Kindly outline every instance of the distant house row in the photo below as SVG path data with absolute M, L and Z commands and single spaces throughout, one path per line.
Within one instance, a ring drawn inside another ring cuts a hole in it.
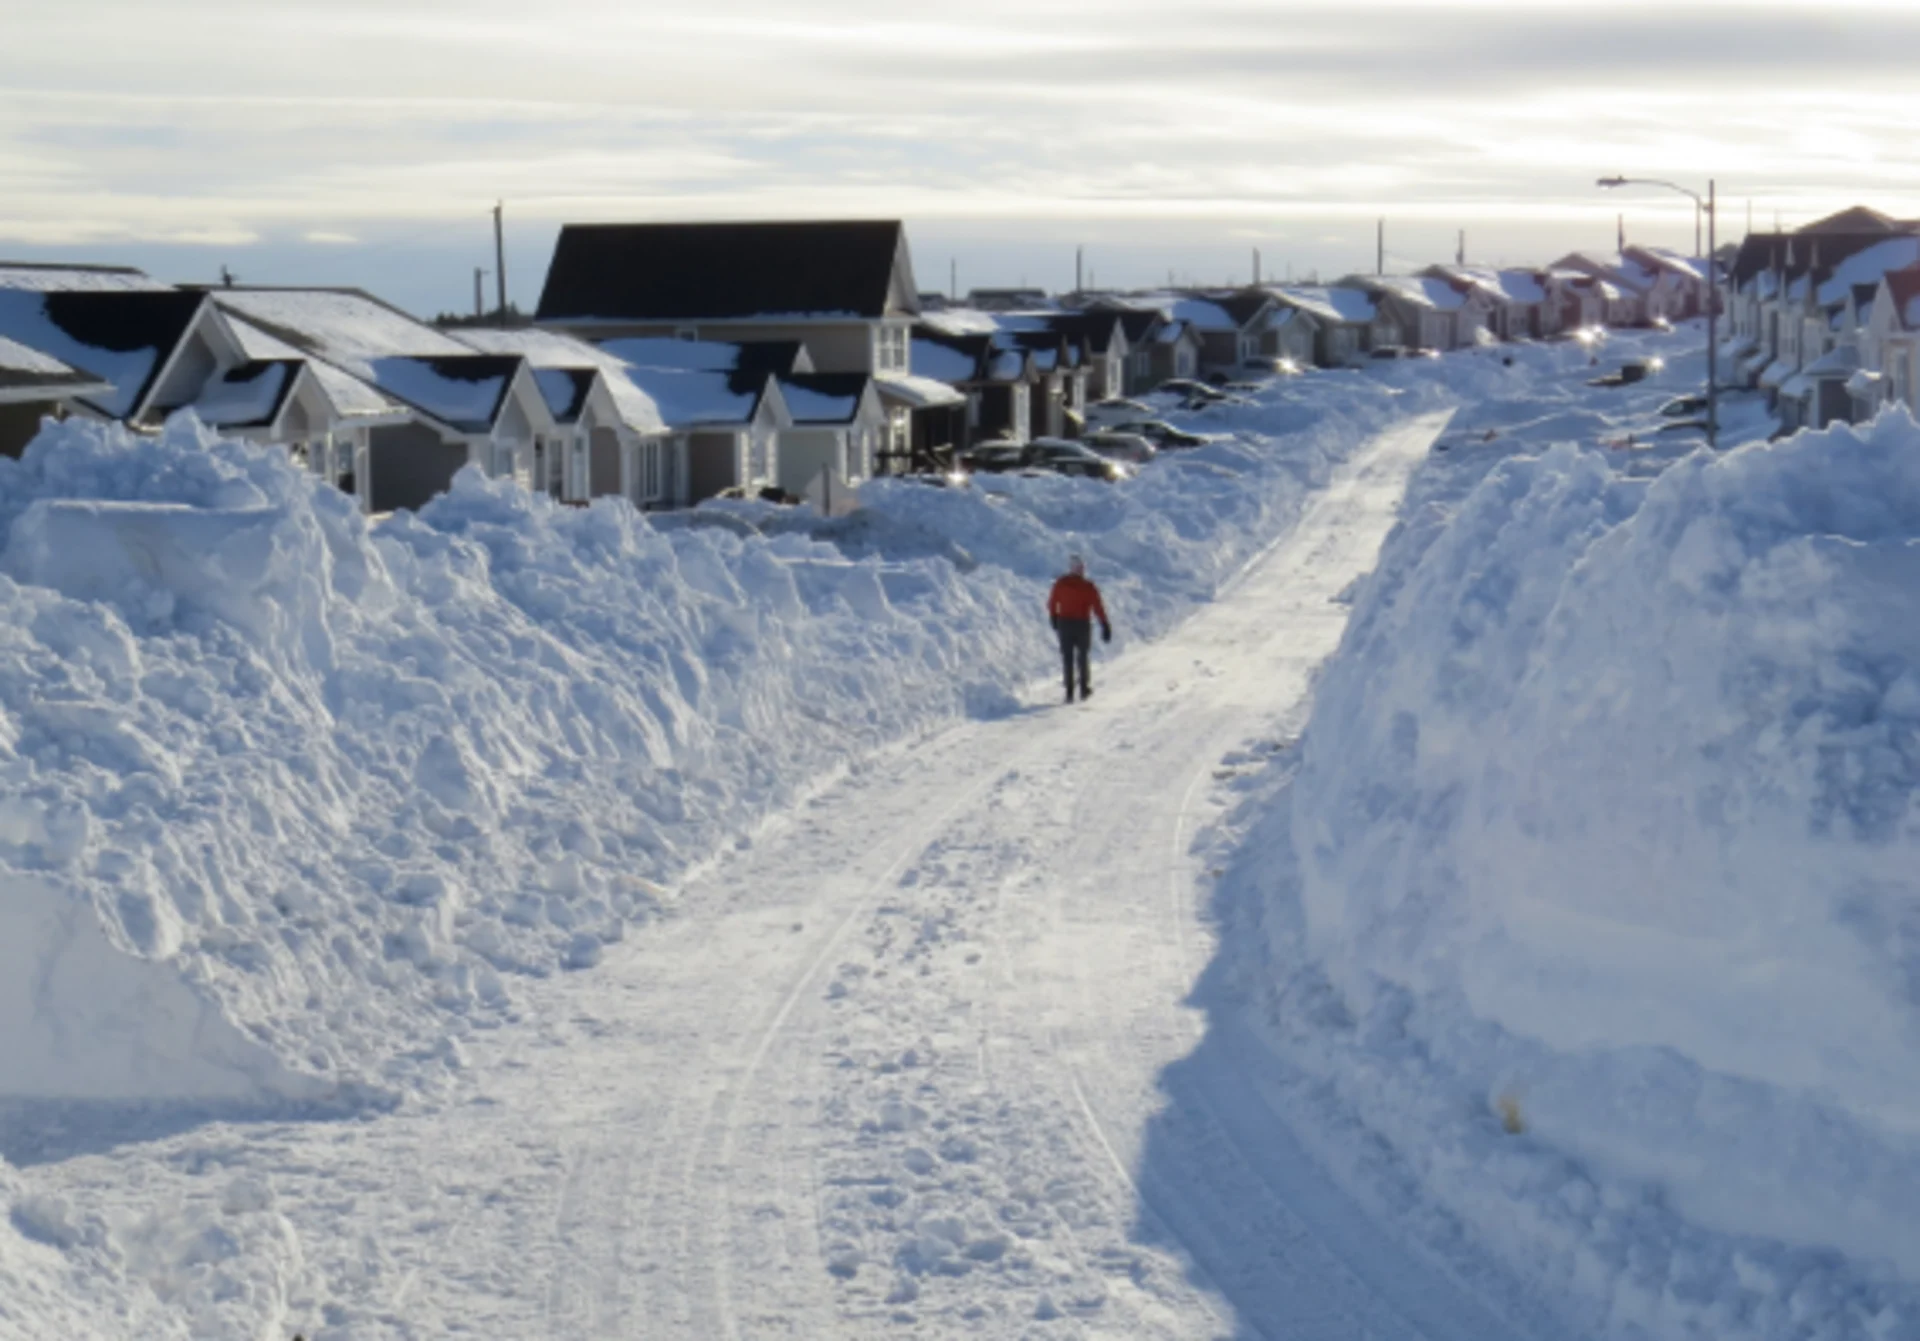
M 1864 207 L 1853 207 L 1791 231 L 1749 234 L 1735 255 L 1726 282 L 1731 333 L 1720 349 L 1721 365 L 1736 383 L 1766 392 L 1785 429 L 1824 426 L 1835 421 L 1863 422 L 1893 402 L 1920 409 L 1920 220 L 1898 220 Z
M 225 433 L 278 444 L 373 513 L 421 506 L 468 464 L 573 502 L 617 494 L 642 507 L 679 507 L 730 490 L 798 494 L 883 473 L 942 466 L 975 439 L 1073 434 L 1089 401 L 1142 391 L 1170 378 L 1237 375 L 1264 360 L 1343 365 L 1389 344 L 1445 349 L 1596 324 L 1630 324 L 1702 311 L 1707 285 L 1699 263 L 1653 249 L 1570 256 L 1542 270 L 1436 266 L 1416 276 L 1355 276 L 1331 285 L 1068 296 L 994 290 L 964 309 L 917 291 L 904 227 L 897 220 L 848 222 L 570 225 L 561 231 L 531 327 L 438 329 L 354 288 L 170 287 L 124 267 L 0 263 L 0 451 L 18 454 L 46 414 L 80 414 L 150 430 L 185 408 Z

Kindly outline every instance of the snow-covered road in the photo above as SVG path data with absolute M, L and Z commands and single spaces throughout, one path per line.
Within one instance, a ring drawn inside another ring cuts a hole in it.
M 1238 767 L 1286 746 L 1304 717 L 1311 672 L 1338 642 L 1346 611 L 1334 598 L 1372 564 L 1411 471 L 1445 423 L 1433 415 L 1382 435 L 1343 468 L 1283 540 L 1256 559 L 1220 599 L 1159 644 L 1096 663 L 1093 701 L 1064 708 L 1045 686 L 1011 716 L 970 723 L 867 760 L 686 884 L 672 913 L 611 949 L 601 967 L 531 986 L 520 1022 L 482 1036 L 469 1048 L 470 1099 L 342 1124 L 293 1124 L 260 1131 L 232 1162 L 268 1172 L 297 1244 L 285 1249 L 294 1295 L 332 1301 L 299 1326 L 360 1336 L 807 1338 L 877 1335 L 1404 1338 L 1498 1341 L 1523 1335 L 1327 1179 L 1262 1095 L 1256 1041 L 1218 1034 L 1196 1055 L 1210 1019 L 1188 999 L 1217 946 L 1201 908 L 1208 874 L 1192 845 Z M 1185 1060 L 1178 1089 L 1162 1089 L 1162 1070 Z

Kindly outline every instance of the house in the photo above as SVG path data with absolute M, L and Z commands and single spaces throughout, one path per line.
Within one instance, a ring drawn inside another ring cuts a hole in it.
M 1374 300 L 1378 313 L 1376 324 L 1383 318 L 1400 334 L 1398 341 L 1379 341 L 1375 344 L 1404 343 L 1420 348 L 1446 350 L 1456 347 L 1458 325 L 1454 316 L 1467 304 L 1465 295 L 1443 280 L 1409 276 L 1352 276 L 1341 281 L 1342 285 L 1361 288 Z
M 1703 258 L 1690 258 L 1665 248 L 1630 245 L 1622 250 L 1622 257 L 1653 277 L 1653 283 L 1647 297 L 1647 318 L 1677 322 L 1705 315 L 1713 286 L 1709 277 L 1707 261 Z
M 537 442 L 533 471 L 534 487 L 569 502 L 585 502 L 595 497 L 618 495 L 641 507 L 665 505 L 676 493 L 677 457 L 658 407 L 632 378 L 628 364 L 614 353 L 563 333 L 532 328 L 496 329 L 469 327 L 454 332 L 456 338 L 480 352 L 526 358 L 556 424 L 557 436 Z
M 1435 265 L 1422 272 L 1423 277 L 1443 279 L 1468 298 L 1461 310 L 1467 314 L 1463 329 L 1456 329 L 1456 338 L 1462 343 L 1471 343 L 1482 329 L 1495 339 L 1508 340 L 1534 338 L 1542 334 L 1547 297 L 1542 275 L 1525 269 L 1453 265 Z
M 1166 318 L 1156 309 L 1104 305 L 1098 310 L 1111 311 L 1118 323 L 1126 343 L 1125 363 L 1119 396 L 1133 396 L 1152 389 L 1161 379 L 1155 376 L 1156 361 L 1155 354 L 1159 332 L 1166 324 Z
M 65 418 L 71 411 L 71 401 L 80 396 L 100 397 L 111 393 L 112 387 L 103 379 L 12 340 L 0 336 L 0 455 L 19 457 L 47 418 Z
M 192 404 L 208 379 L 218 372 L 247 361 L 245 353 L 215 308 L 201 294 L 177 290 L 118 287 L 59 289 L 0 287 L 0 336 L 97 376 L 109 389 L 71 396 L 73 412 L 145 429 L 156 428 L 173 411 Z
M 1621 328 L 1646 325 L 1650 319 L 1649 301 L 1656 284 L 1656 274 L 1621 253 L 1572 252 L 1551 264 L 1550 271 L 1585 275 L 1602 282 L 1610 291 L 1601 293 L 1604 311 L 1603 324 Z
M 1037 377 L 1028 352 L 998 343 L 995 329 L 971 329 L 929 319 L 916 326 L 912 335 L 914 368 L 956 390 L 965 400 L 964 432 L 955 449 L 963 449 L 977 441 L 996 439 L 1025 441 L 1030 433 L 1032 388 Z
M 1152 387 L 1172 378 L 1194 379 L 1199 373 L 1205 346 L 1201 335 L 1189 322 L 1165 316 L 1156 327 L 1147 348 L 1149 354 L 1147 386 Z
M 1376 342 L 1375 324 L 1380 312 L 1370 294 L 1357 287 L 1288 286 L 1267 288 L 1280 307 L 1300 311 L 1311 317 L 1315 324 L 1311 361 L 1321 367 L 1343 367 L 1358 361 Z M 1397 326 L 1377 343 L 1400 344 Z
M 517 354 L 484 353 L 356 289 L 223 287 L 205 292 L 232 325 L 251 327 L 309 359 L 368 386 L 399 411 L 365 427 L 366 446 L 353 472 L 363 506 L 374 513 L 419 506 L 448 487 L 456 471 L 471 462 L 492 475 L 511 476 L 532 488 L 536 463 L 565 439 L 527 360 Z
M 832 488 L 875 475 L 876 457 L 889 446 L 889 417 L 877 389 L 877 380 L 862 373 L 797 373 L 776 379 L 792 423 L 779 436 L 774 482 L 784 493 L 798 497 L 807 496 L 825 474 Z
M 1879 384 L 1864 384 L 1866 379 L 1850 379 L 1850 392 L 1858 399 L 1871 388 L 1874 408 L 1883 403 L 1900 403 L 1912 411 L 1920 404 L 1916 398 L 1920 393 L 1920 268 L 1888 273 L 1881 278 L 1869 319 L 1870 341 L 1878 359 Z
M 889 419 L 887 440 L 875 464 L 905 464 L 915 442 L 949 437 L 958 402 L 927 382 L 912 382 L 911 329 L 921 310 L 904 227 L 897 221 L 790 222 L 568 225 L 560 232 L 535 321 L 598 342 L 643 336 L 730 342 L 800 341 L 817 373 L 863 373 L 898 384 L 878 388 Z
M 1110 308 L 1098 307 L 1082 310 L 1058 310 L 991 313 L 994 323 L 1003 331 L 1045 332 L 1062 337 L 1077 349 L 1077 366 L 1084 370 L 1085 384 L 1081 402 L 1126 395 L 1126 373 L 1131 344 L 1119 314 Z
M 781 435 L 794 426 L 777 377 L 769 371 L 633 366 L 629 375 L 656 405 L 669 430 L 672 461 L 670 489 L 656 496 L 663 506 L 684 507 L 733 489 L 750 493 L 777 486 L 778 446 Z
M 570 224 L 561 230 L 537 310 L 536 324 L 594 341 L 650 336 L 733 342 L 796 340 L 806 345 L 814 368 L 821 372 L 910 373 L 909 331 L 920 310 L 904 228 L 898 221 L 732 223 Z
M 1268 318 L 1277 305 L 1271 295 L 1261 290 L 1252 289 L 1226 292 L 1199 292 L 1173 296 L 1162 303 L 1168 320 L 1186 324 L 1197 334 L 1201 345 L 1199 364 L 1201 371 L 1232 376 L 1261 355 Z

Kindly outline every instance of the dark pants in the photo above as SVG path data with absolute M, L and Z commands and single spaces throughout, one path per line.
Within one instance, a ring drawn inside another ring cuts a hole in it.
M 1073 698 L 1077 666 L 1078 682 L 1082 698 L 1090 693 L 1089 657 L 1092 638 L 1092 625 L 1090 620 L 1059 619 L 1057 631 L 1062 657 L 1064 682 L 1068 699 Z

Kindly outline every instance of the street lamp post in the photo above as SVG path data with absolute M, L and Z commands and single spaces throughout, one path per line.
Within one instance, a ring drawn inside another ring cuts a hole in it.
M 1596 185 L 1605 189 L 1629 185 L 1649 185 L 1671 190 L 1690 197 L 1696 205 L 1696 227 L 1695 250 L 1699 253 L 1701 215 L 1705 215 L 1707 230 L 1707 250 L 1704 257 L 1707 268 L 1708 296 L 1707 364 L 1707 441 L 1710 449 L 1717 447 L 1717 316 L 1719 301 L 1717 265 L 1715 259 L 1717 247 L 1716 183 L 1710 178 L 1705 200 L 1693 190 L 1665 180 L 1615 176 L 1597 179 Z

